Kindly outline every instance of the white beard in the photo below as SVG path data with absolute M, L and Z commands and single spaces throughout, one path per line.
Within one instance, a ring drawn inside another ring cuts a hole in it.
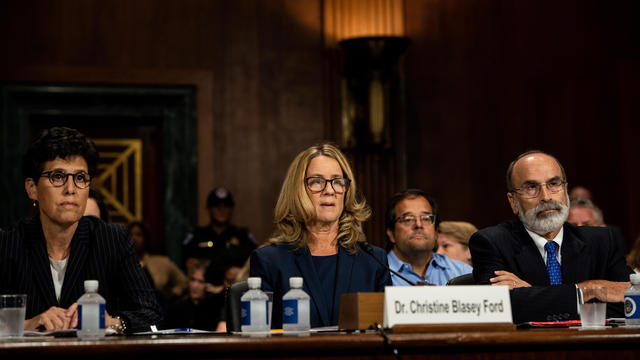
M 516 196 L 515 200 L 515 204 L 518 211 L 518 217 L 527 229 L 539 235 L 543 235 L 559 229 L 567 219 L 569 214 L 569 205 L 566 205 L 558 201 L 552 201 L 544 202 L 524 213 L 520 205 L 518 198 Z M 552 209 L 558 210 L 557 212 L 546 215 L 539 214 L 540 212 Z M 568 195 L 565 189 L 565 195 L 568 203 L 569 202 Z

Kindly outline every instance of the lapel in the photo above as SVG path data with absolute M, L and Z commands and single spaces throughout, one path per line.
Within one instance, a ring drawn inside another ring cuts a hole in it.
M 85 271 L 84 267 L 88 254 L 90 238 L 91 223 L 86 218 L 82 218 L 79 223 L 71 242 L 71 246 L 69 258 L 61 291 L 60 304 L 62 307 L 66 308 L 76 301 L 77 292 L 72 291 L 79 287 L 83 290 L 83 284 L 78 284 L 79 278 Z M 79 292 L 83 293 L 84 291 Z
M 309 294 L 311 299 L 310 303 L 312 308 L 315 308 L 316 312 L 318 313 L 323 324 L 329 324 L 329 309 L 324 299 L 318 274 L 316 273 L 311 254 L 307 246 L 305 248 L 294 250 L 295 262 L 297 267 L 305 280 L 303 286 Z M 310 311 L 314 311 L 311 308 Z
M 518 221 L 514 228 L 513 233 L 518 242 L 517 246 L 514 246 L 516 265 L 520 272 L 519 278 L 526 279 L 533 286 L 540 286 L 549 285 L 549 280 L 546 266 L 533 240 L 529 235 L 520 221 Z
M 561 251 L 562 259 L 562 267 L 563 283 L 576 283 L 589 278 L 587 272 L 591 267 L 589 263 L 591 257 L 583 255 L 586 248 L 584 242 L 577 234 L 574 230 L 573 226 L 565 223 L 564 229 L 563 240 Z
M 338 251 L 337 268 L 335 290 L 333 309 L 333 314 L 338 314 L 340 305 L 341 294 L 348 293 L 350 288 L 352 277 L 352 271 L 355 261 L 355 255 L 351 255 L 342 246 L 338 246 Z
M 47 307 L 59 305 L 56 298 L 51 271 L 48 254 L 46 247 L 46 243 L 39 218 L 34 218 L 34 222 L 29 222 L 25 228 L 26 234 L 25 238 L 26 240 L 27 250 L 25 255 L 28 261 L 27 266 L 32 269 L 32 277 L 36 290 L 40 292 Z

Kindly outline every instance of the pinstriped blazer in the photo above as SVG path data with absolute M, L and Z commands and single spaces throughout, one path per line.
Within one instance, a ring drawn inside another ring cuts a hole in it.
M 68 308 L 84 293 L 84 280 L 99 280 L 99 292 L 106 300 L 107 311 L 112 316 L 119 315 L 125 322 L 128 332 L 147 331 L 151 325 L 161 322 L 160 309 L 151 286 L 147 280 L 137 259 L 133 245 L 123 226 L 108 224 L 94 217 L 83 217 L 80 221 L 71 242 L 71 248 L 60 296 L 60 302 L 56 298 L 46 244 L 39 217 L 22 219 L 16 226 L 7 231 L 0 231 L 0 294 L 15 293 L 27 294 L 26 318 L 28 319 L 42 313 L 53 306 Z

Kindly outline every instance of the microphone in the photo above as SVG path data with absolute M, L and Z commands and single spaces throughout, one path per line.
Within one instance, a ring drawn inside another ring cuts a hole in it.
M 388 266 L 379 260 L 374 254 L 374 252 L 372 247 L 367 241 L 363 241 L 361 242 L 357 242 L 357 243 L 361 249 L 375 259 L 379 264 L 392 273 L 413 286 L 417 286 L 418 285 L 414 282 L 409 280 L 404 277 L 397 272 L 388 267 Z

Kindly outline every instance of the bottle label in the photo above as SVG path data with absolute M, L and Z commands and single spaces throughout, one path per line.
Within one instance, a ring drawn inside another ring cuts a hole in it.
M 100 329 L 104 329 L 106 328 L 105 321 L 105 305 L 107 304 L 100 304 L 99 309 L 99 327 Z
M 640 319 L 640 309 L 637 308 L 640 303 L 640 295 L 629 295 L 625 297 L 624 301 L 625 309 L 625 317 L 628 319 Z
M 99 329 L 105 329 L 105 304 L 95 304 L 99 306 L 98 307 L 98 325 L 97 323 Z M 85 315 L 85 321 L 87 317 L 92 315 L 90 314 L 85 314 L 85 309 L 82 304 L 78 304 L 77 311 L 78 320 L 77 329 L 82 331 L 83 325 L 83 315 Z M 90 309 L 87 311 L 91 311 Z
M 242 301 L 241 304 L 241 325 L 251 325 L 251 315 L 250 317 L 251 311 L 251 302 L 249 301 Z
M 283 324 L 298 324 L 298 300 L 294 299 L 292 300 L 283 300 Z

